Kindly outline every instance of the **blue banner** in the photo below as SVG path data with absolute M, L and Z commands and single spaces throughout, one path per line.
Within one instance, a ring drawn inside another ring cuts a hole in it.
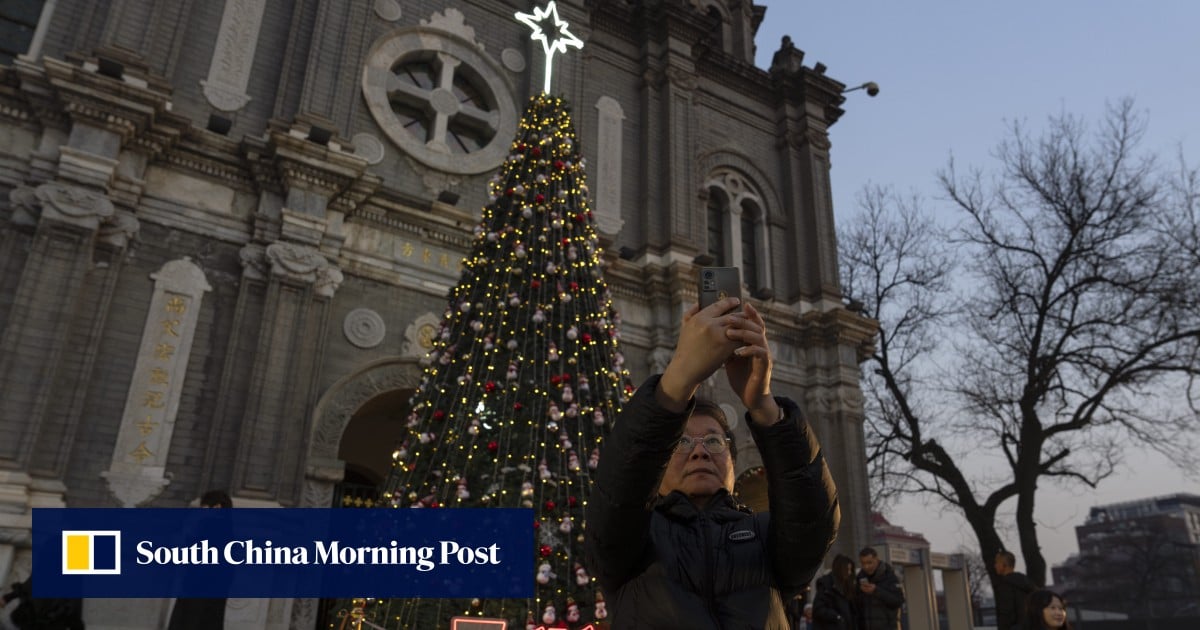
M 33 583 L 35 597 L 205 597 L 283 598 L 302 597 L 467 597 L 471 598 L 532 597 L 534 588 L 532 509 L 204 509 L 65 509 L 37 508 L 33 510 Z

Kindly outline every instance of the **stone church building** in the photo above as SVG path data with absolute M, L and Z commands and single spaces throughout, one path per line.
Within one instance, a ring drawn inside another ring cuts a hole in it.
M 386 475 L 396 434 L 487 194 L 486 183 L 508 153 L 522 109 L 543 82 L 543 47 L 512 14 L 534 8 L 532 0 L 224 0 L 16 0 L 0 4 L 0 579 L 6 585 L 29 574 L 32 507 L 186 507 L 208 488 L 227 488 L 237 506 L 327 507 L 358 502 Z M 786 39 L 767 70 L 754 66 L 755 34 L 768 12 L 748 0 L 559 0 L 558 11 L 586 46 L 554 58 L 554 91 L 569 100 L 585 156 L 596 221 L 606 248 L 607 279 L 622 317 L 621 347 L 635 382 L 665 367 L 683 310 L 697 299 L 697 267 L 706 264 L 741 266 L 745 293 L 768 319 L 775 358 L 775 391 L 801 401 L 819 435 L 840 490 L 843 518 L 838 550 L 850 553 L 870 539 L 858 362 L 871 345 L 874 325 L 844 307 L 839 285 L 830 178 L 829 127 L 840 118 L 843 86 Z M 230 600 L 229 628 L 313 629 L 326 608 L 317 600 Z M 84 609 L 89 628 L 161 628 L 170 600 L 88 600 Z M 765 501 L 754 448 L 743 435 L 739 487 L 748 504 Z M 719 382 L 712 390 L 736 419 L 735 400 Z

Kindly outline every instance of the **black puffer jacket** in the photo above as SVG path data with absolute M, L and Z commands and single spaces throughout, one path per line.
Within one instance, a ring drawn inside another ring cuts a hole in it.
M 813 605 L 813 630 L 859 630 L 860 626 L 859 608 L 856 601 L 858 594 L 856 589 L 850 592 L 844 592 L 835 584 L 833 573 L 829 573 L 816 580 L 816 593 Z
M 752 515 L 723 491 L 700 511 L 681 492 L 658 498 L 658 482 L 692 410 L 676 415 L 658 406 L 654 397 L 658 376 L 647 380 L 624 409 L 605 445 L 586 515 L 589 564 L 607 598 L 612 628 L 695 629 L 788 629 L 783 602 L 803 590 L 834 539 L 840 516 L 835 489 L 815 438 L 792 401 L 779 398 L 786 420 L 761 429 L 747 419 L 767 472 L 771 512 Z
M 876 587 L 872 594 L 860 593 L 861 617 L 861 630 L 900 630 L 900 610 L 905 600 L 898 578 L 890 564 L 881 562 L 872 576 L 860 570 L 857 576 L 858 580 L 866 579 Z

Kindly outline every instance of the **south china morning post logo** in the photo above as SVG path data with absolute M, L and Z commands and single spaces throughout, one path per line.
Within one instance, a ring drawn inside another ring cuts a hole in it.
M 344 597 L 348 596 L 524 598 L 532 596 L 535 548 L 528 524 L 534 519 L 531 509 L 351 510 L 303 508 L 202 510 L 155 508 L 34 508 L 33 555 L 38 597 Z
M 83 530 L 65 530 L 61 532 L 62 555 L 62 575 L 121 575 L 120 546 L 121 532 L 114 530 L 97 531 Z

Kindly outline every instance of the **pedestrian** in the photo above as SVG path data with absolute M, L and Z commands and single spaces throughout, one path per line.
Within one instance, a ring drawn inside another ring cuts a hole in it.
M 863 548 L 859 554 L 861 569 L 858 574 L 858 586 L 860 593 L 861 625 L 862 630 L 900 630 L 900 612 L 905 600 L 899 581 L 891 565 L 881 561 L 875 549 L 869 546 Z
M 818 579 L 816 585 L 816 593 L 813 604 L 813 630 L 860 630 L 859 607 L 859 595 L 854 575 L 855 568 L 852 559 L 839 553 L 833 560 L 830 572 Z
M 1016 560 L 1013 553 L 1001 550 L 995 557 L 993 568 L 998 577 L 995 583 L 995 597 L 997 625 L 998 630 L 1008 630 L 1019 629 L 1025 614 L 1025 601 L 1028 594 L 1034 590 L 1034 586 L 1023 573 L 1015 571 Z
M 605 595 L 612 628 L 694 629 L 755 628 L 785 630 L 789 627 L 783 605 L 806 587 L 835 537 L 840 515 L 835 488 L 814 433 L 794 401 L 771 395 L 772 361 L 763 318 L 750 304 L 738 311 L 739 299 L 727 297 L 703 309 L 694 306 L 685 313 L 674 353 L 663 374 L 647 380 L 623 409 L 605 443 L 587 510 L 586 547 L 594 573 Z M 769 487 L 769 512 L 754 514 L 732 498 L 735 445 L 725 414 L 718 405 L 694 397 L 699 385 L 723 367 L 729 385 L 747 409 L 746 419 L 762 460 Z
M 169 630 L 222 630 L 224 626 L 226 598 L 177 598 L 167 628 Z M 210 490 L 200 498 L 200 507 L 217 509 L 222 508 L 232 508 L 232 501 L 227 492 L 220 490 Z
M 1024 630 L 1071 630 L 1071 625 L 1067 619 L 1065 600 L 1057 593 L 1044 589 L 1039 589 L 1030 593 L 1026 601 L 1026 613 Z

